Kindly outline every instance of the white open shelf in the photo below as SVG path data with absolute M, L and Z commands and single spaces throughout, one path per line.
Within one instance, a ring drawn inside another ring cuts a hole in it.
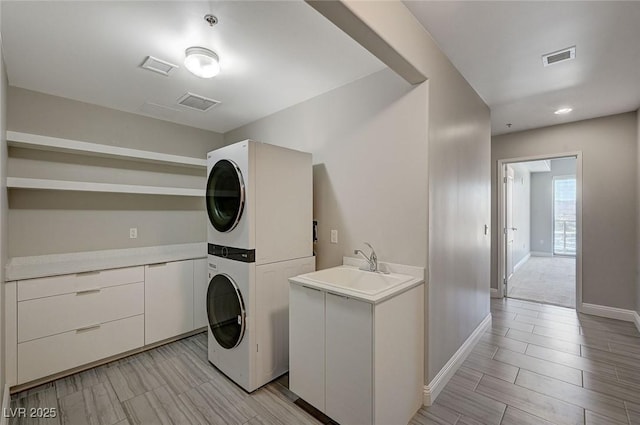
M 56 152 L 61 152 L 84 155 L 147 162 L 167 164 L 174 165 L 197 168 L 206 168 L 207 164 L 206 159 L 173 155 L 106 145 L 59 138 L 25 133 L 12 131 L 6 131 L 8 146 Z
M 124 193 L 139 194 L 182 196 L 205 197 L 205 190 L 201 189 L 150 186 L 119 184 L 84 182 L 43 179 L 12 177 L 7 177 L 7 188 L 30 189 L 72 191 L 95 192 Z

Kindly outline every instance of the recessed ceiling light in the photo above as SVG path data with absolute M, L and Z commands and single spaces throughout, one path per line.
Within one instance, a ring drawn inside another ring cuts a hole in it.
M 568 107 L 564 107 L 566 108 L 561 108 L 555 111 L 554 114 L 561 115 L 570 113 L 572 110 L 572 108 Z
M 202 78 L 211 78 L 217 75 L 220 71 L 219 59 L 216 53 L 208 49 L 201 47 L 191 47 L 186 49 L 185 54 L 186 55 L 184 63 L 186 68 L 195 75 Z

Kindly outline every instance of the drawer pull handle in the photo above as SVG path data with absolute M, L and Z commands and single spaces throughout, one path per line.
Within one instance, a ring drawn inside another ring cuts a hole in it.
M 85 271 L 87 272 L 82 272 L 76 273 L 76 276 L 81 276 L 96 275 L 100 274 L 100 271 Z
M 167 262 L 161 262 L 159 263 L 149 264 L 149 267 L 155 267 L 166 266 L 167 264 Z
M 99 293 L 101 292 L 101 288 L 92 288 L 90 289 L 79 291 L 76 292 L 76 296 L 91 294 L 95 293 Z
M 308 286 L 302 285 L 303 288 L 315 291 L 322 292 L 322 290 L 317 288 L 310 287 Z
M 98 329 L 102 326 L 99 324 L 95 324 L 97 325 L 93 325 L 76 329 L 75 331 L 76 335 L 77 333 L 81 333 L 97 329 Z

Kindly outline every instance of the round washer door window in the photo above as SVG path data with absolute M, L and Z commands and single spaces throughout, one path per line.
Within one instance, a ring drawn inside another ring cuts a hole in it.
M 220 160 L 214 166 L 209 174 L 206 191 L 206 202 L 207 212 L 211 223 L 215 229 L 221 232 L 228 232 L 235 228 L 239 221 L 243 212 L 245 197 L 245 189 L 242 175 L 236 164 L 229 160 Z
M 236 347 L 242 340 L 245 331 L 246 319 L 246 315 L 244 303 L 238 287 L 230 277 L 224 274 L 217 274 L 210 281 L 207 293 L 207 311 L 210 329 L 218 344 L 224 348 L 229 349 Z

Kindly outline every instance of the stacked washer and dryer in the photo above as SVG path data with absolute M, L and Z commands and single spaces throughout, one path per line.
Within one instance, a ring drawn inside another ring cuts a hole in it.
M 208 176 L 206 192 L 206 206 L 209 219 L 208 230 L 208 248 L 209 282 L 206 301 L 209 324 L 208 331 L 208 357 L 210 362 L 249 393 L 288 371 L 289 336 L 288 329 L 288 278 L 315 270 L 312 235 L 312 163 L 310 154 L 253 141 L 247 140 L 208 153 Z

